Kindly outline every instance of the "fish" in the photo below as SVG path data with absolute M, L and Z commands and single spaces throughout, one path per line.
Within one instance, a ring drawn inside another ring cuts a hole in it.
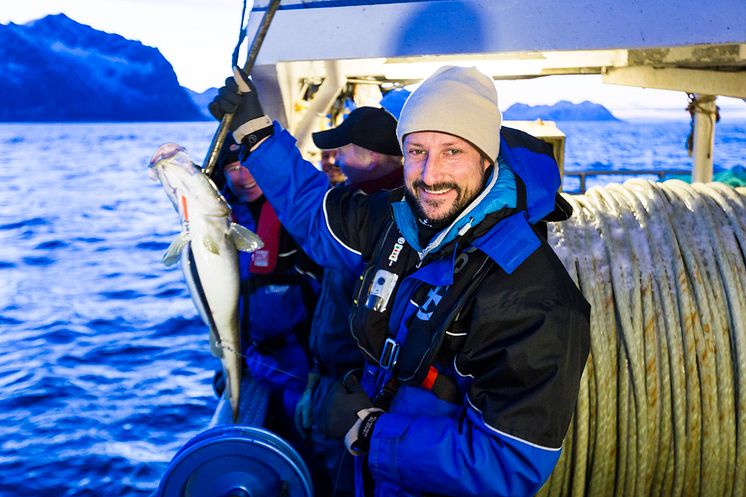
M 240 277 L 238 261 L 238 251 L 253 252 L 263 247 L 262 239 L 250 230 L 232 221 L 231 208 L 214 183 L 193 160 L 185 148 L 175 143 L 167 143 L 160 146 L 149 161 L 148 176 L 155 181 L 159 181 L 178 214 L 182 231 L 170 245 L 162 258 L 163 265 L 170 266 L 180 262 L 193 301 L 203 320 L 210 330 L 211 346 L 214 355 L 220 357 L 226 380 L 225 396 L 229 399 L 235 421 L 238 416 L 242 364 L 241 360 L 240 327 L 238 304 L 240 287 Z

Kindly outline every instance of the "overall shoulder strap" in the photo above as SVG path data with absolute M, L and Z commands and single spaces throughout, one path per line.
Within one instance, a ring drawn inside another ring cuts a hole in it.
M 257 226 L 257 233 L 264 243 L 264 246 L 253 253 L 251 263 L 248 271 L 253 274 L 271 274 L 275 269 L 277 265 L 279 251 L 281 231 L 282 227 L 276 214 L 269 202 L 265 201 L 262 206 Z
M 451 285 L 441 287 L 422 285 L 412 296 L 413 303 L 419 306 L 418 311 L 406 322 L 401 322 L 395 339 L 401 350 L 399 354 L 396 375 L 405 384 L 418 385 L 422 383 L 441 348 L 446 332 L 460 316 L 461 312 L 486 277 L 495 267 L 494 261 L 485 253 L 471 247 L 457 255 L 454 267 L 454 279 Z

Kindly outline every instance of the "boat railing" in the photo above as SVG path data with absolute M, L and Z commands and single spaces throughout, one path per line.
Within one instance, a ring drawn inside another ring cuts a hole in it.
M 583 194 L 586 190 L 586 180 L 588 176 L 648 176 L 652 175 L 657 176 L 659 180 L 672 176 L 691 176 L 691 170 L 671 170 L 646 169 L 642 170 L 598 170 L 576 171 L 564 171 L 564 177 L 579 177 L 579 188 L 575 190 L 566 189 L 563 184 L 563 190 L 567 193 Z

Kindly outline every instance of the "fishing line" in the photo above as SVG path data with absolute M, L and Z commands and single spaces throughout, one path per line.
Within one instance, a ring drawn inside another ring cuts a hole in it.
M 565 196 L 575 211 L 571 220 L 549 224 L 549 242 L 591 306 L 591 351 L 581 382 L 577 406 L 557 466 L 538 496 L 669 497 L 687 495 L 741 497 L 746 494 L 746 190 L 716 183 L 691 185 L 675 180 L 659 183 L 633 179 L 621 185 L 591 188 L 585 195 Z
M 247 1 L 243 0 L 243 4 L 241 16 L 239 34 L 237 42 L 232 55 L 231 63 L 231 67 L 238 67 L 238 60 L 240 48 L 243 43 L 247 33 L 248 25 L 248 21 L 246 18 L 246 13 Z
M 268 363 L 266 363 L 253 357 L 250 358 L 244 354 L 233 349 L 231 346 L 218 343 L 216 346 L 217 348 L 222 349 L 234 354 L 239 357 L 245 360 L 251 360 L 251 362 L 264 366 L 269 369 L 285 375 L 292 378 L 297 379 L 305 385 L 307 378 L 301 377 L 295 374 L 281 369 Z

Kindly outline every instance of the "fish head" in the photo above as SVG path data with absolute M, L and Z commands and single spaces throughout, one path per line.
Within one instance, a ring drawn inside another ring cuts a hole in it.
M 166 143 L 158 148 L 150 160 L 148 174 L 150 178 L 161 183 L 167 195 L 177 210 L 179 209 L 179 203 L 187 199 L 190 204 L 199 205 L 200 209 L 208 215 L 220 217 L 229 215 L 232 211 L 214 183 L 193 160 L 187 151 L 183 146 L 173 143 Z

